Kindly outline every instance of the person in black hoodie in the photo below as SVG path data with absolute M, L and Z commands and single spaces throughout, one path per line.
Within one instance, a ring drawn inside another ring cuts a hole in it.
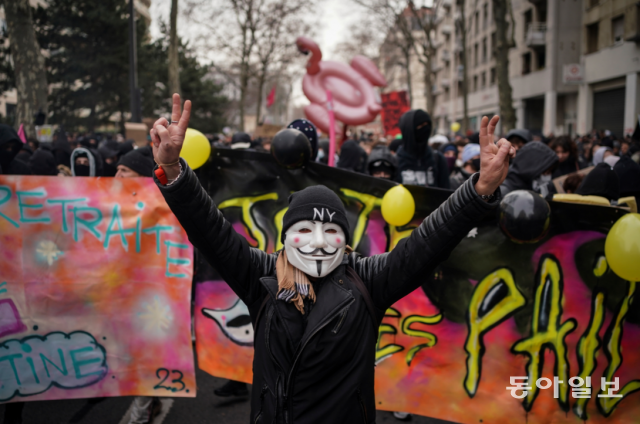
M 48 143 L 41 143 L 37 150 L 32 155 L 29 160 L 29 166 L 33 175 L 54 176 L 58 174 L 58 171 L 55 158 Z
M 68 140 L 67 135 L 63 128 L 61 127 L 54 133 L 54 139 L 52 144 L 52 148 L 55 159 L 57 165 L 63 165 L 70 168 L 71 167 L 70 160 L 71 154 L 73 150 Z
M 179 123 L 169 126 L 165 118 L 158 119 L 151 130 L 154 158 L 164 172 L 163 183 L 154 175 L 157 186 L 193 244 L 247 306 L 255 329 L 251 422 L 300 424 L 331 423 L 374 423 L 376 405 L 374 389 L 375 353 L 379 326 L 387 309 L 395 302 L 417 289 L 456 246 L 490 212 L 494 212 L 500 203 L 500 185 L 507 175 L 509 160 L 516 152 L 505 138 L 494 144 L 493 135 L 499 117 L 483 118 L 481 125 L 481 171 L 470 178 L 390 252 L 365 258 L 347 248 L 350 231 L 344 204 L 335 192 L 322 185 L 311 186 L 292 194 L 282 223 L 281 240 L 285 249 L 270 254 L 252 247 L 224 217 L 180 154 L 191 111 L 191 102 L 187 100 L 181 113 L 179 94 L 174 94 L 171 120 Z
M 510 192 L 516 190 L 532 190 L 541 194 L 545 197 L 551 192 L 553 192 L 552 174 L 559 161 L 558 157 L 554 151 L 542 142 L 533 141 L 526 143 L 523 147 L 519 149 L 510 167 L 505 181 L 501 186 L 501 192 L 504 197 Z
M 30 175 L 31 172 L 27 164 L 15 158 L 24 146 L 16 131 L 8 125 L 0 124 L 0 174 L 11 175 Z
M 634 196 L 639 207 L 640 205 L 640 165 L 635 162 L 628 156 L 622 156 L 612 169 L 617 174 L 619 182 L 620 194 L 619 192 L 620 197 Z
M 418 109 L 406 112 L 401 118 L 399 124 L 402 134 L 403 145 L 397 151 L 398 165 L 398 181 L 404 184 L 409 184 L 450 189 L 449 170 L 445 158 L 438 152 L 431 149 L 427 144 L 432 131 L 432 122 L 428 112 Z
M 395 180 L 397 165 L 397 160 L 386 145 L 380 145 L 373 148 L 368 158 L 367 166 L 367 170 L 370 175 L 377 178 L 381 178 L 391 180 Z
M 337 165 L 338 168 L 350 170 L 354 172 L 365 173 L 365 168 L 367 160 L 367 154 L 355 139 L 347 139 L 341 147 L 339 158 Z
M 576 191 L 576 194 L 585 195 L 589 195 L 605 197 L 610 201 L 617 200 L 620 195 L 620 185 L 618 176 L 610 166 L 604 162 L 595 166 L 593 170 L 586 175 L 581 184 Z

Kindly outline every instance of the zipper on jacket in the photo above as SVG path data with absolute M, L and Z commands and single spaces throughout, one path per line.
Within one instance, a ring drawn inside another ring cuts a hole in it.
M 321 325 L 309 336 L 305 342 L 301 347 L 298 353 L 295 358 L 288 377 L 284 395 L 286 400 L 289 404 L 287 415 L 291 414 L 292 410 L 292 402 L 288 395 L 290 394 L 291 384 L 291 379 L 292 377 L 299 359 L 306 346 L 309 342 L 316 334 L 330 323 L 333 319 L 333 316 L 332 319 L 326 320 L 326 322 Z M 346 305 L 349 306 L 355 302 L 355 298 L 352 298 L 350 302 Z
M 337 323 L 334 327 L 332 331 L 332 333 L 337 334 L 341 327 L 351 305 L 347 305 L 343 310 L 340 315 L 340 318 Z
M 363 401 L 360 390 L 358 388 L 357 392 L 357 396 L 362 410 L 364 421 L 365 424 L 368 423 L 368 418 L 366 408 Z
M 265 394 L 268 389 L 268 387 L 265 382 L 262 389 L 260 396 L 261 402 L 261 406 L 260 410 L 256 416 L 255 421 L 254 419 L 254 424 L 257 424 L 262 414 L 262 410 L 264 406 L 264 398 Z

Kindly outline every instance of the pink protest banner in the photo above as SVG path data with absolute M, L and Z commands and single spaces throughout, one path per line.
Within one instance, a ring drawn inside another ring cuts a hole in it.
M 195 375 L 190 327 L 190 308 L 193 250 L 186 235 L 150 178 L 117 179 L 113 178 L 80 178 L 0 176 L 0 401 L 23 401 L 133 395 L 194 397 L 196 393 Z

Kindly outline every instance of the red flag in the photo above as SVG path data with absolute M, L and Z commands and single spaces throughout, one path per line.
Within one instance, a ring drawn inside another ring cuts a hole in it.
M 275 93 L 276 87 L 274 86 L 267 97 L 267 101 L 266 105 L 268 109 L 270 107 L 274 104 L 275 100 Z

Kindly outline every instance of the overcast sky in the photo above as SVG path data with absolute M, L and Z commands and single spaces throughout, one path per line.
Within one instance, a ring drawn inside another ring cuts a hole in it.
M 328 59 L 331 58 L 333 50 L 339 42 L 349 35 L 349 29 L 351 25 L 358 25 L 359 15 L 361 12 L 359 7 L 349 0 L 318 0 L 318 15 L 316 23 L 316 30 L 317 34 L 316 41 L 320 46 L 324 56 Z M 160 20 L 168 23 L 170 10 L 170 0 L 152 0 L 150 12 L 152 17 L 152 22 L 150 30 L 153 38 L 160 36 L 159 25 Z M 189 34 L 188 27 L 189 23 L 181 19 L 178 26 L 178 32 L 180 36 L 189 38 Z
M 349 35 L 351 25 L 360 25 L 361 9 L 350 0 L 318 0 L 317 15 L 315 23 L 317 34 L 314 38 L 321 48 L 323 55 L 323 59 L 335 59 L 333 52 L 337 45 Z M 171 0 L 152 0 L 150 11 L 152 21 L 150 30 L 152 38 L 160 37 L 159 21 L 169 22 Z M 302 92 L 301 81 L 294 83 L 294 89 L 292 97 L 293 103 L 297 106 L 309 103 Z M 190 35 L 188 27 L 194 23 L 187 22 L 183 17 L 179 17 L 178 26 L 178 35 L 189 40 Z

